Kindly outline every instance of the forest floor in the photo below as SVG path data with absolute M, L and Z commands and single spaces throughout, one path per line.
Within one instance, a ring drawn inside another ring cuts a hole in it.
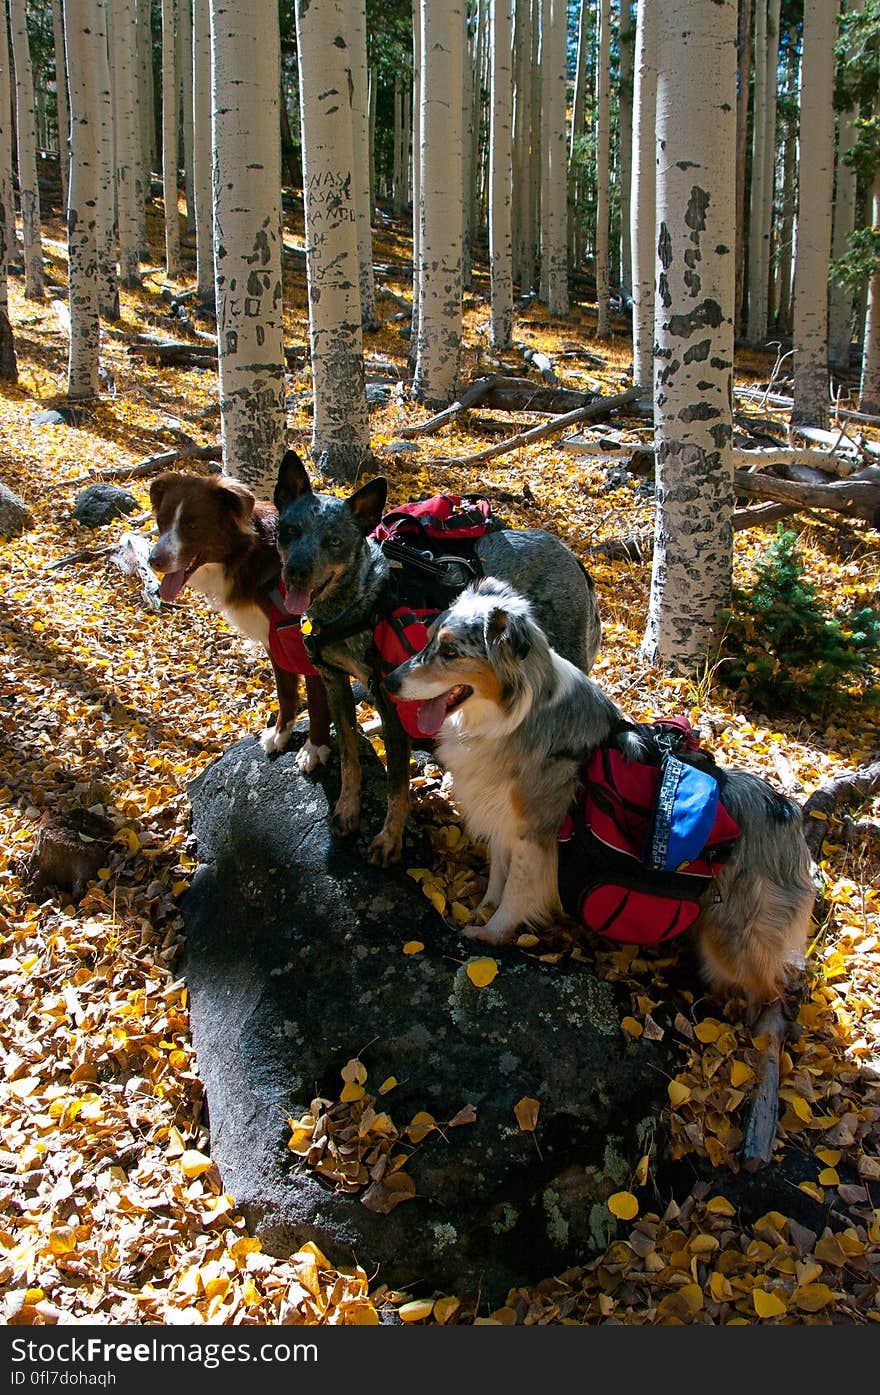
M 165 286 L 160 222 L 151 222 L 155 264 L 138 293 L 122 293 L 122 320 L 103 329 L 104 393 L 75 426 L 38 424 L 36 413 L 64 402 L 67 344 L 50 300 L 65 297 L 66 244 L 60 219 L 43 225 L 50 289 L 43 304 L 24 300 L 20 277 L 9 288 L 21 380 L 0 388 L 0 477 L 32 507 L 35 526 L 0 548 L 3 602 L 0 624 L 0 965 L 5 991 L 0 1008 L 0 1316 L 5 1323 L 285 1324 L 375 1323 L 383 1310 L 420 1323 L 820 1324 L 880 1322 L 880 859 L 877 838 L 847 841 L 831 822 L 820 863 L 823 889 L 797 1025 L 783 1055 L 778 1157 L 794 1158 L 774 1190 L 739 1169 L 742 1117 L 758 1054 L 737 1002 L 712 1001 L 699 987 L 687 951 L 672 956 L 585 945 L 581 953 L 631 991 L 621 1037 L 672 1031 L 682 1058 L 655 1141 L 629 1184 L 637 1209 L 600 1259 L 517 1291 L 493 1313 L 455 1294 L 391 1293 L 378 1276 L 335 1270 L 313 1246 L 281 1262 L 259 1251 L 211 1161 L 198 1068 L 190 1039 L 186 983 L 178 975 L 182 923 L 178 906 L 196 862 L 188 828 L 187 784 L 234 742 L 261 730 L 275 702 L 268 658 L 229 629 L 190 591 L 186 605 L 149 609 L 136 576 L 126 575 L 100 550 L 130 530 L 151 536 L 148 483 L 124 470 L 186 438 L 206 446 L 219 442 L 216 370 L 163 368 L 127 351 L 135 333 L 187 338 L 169 302 L 193 277 Z M 696 683 L 670 679 L 640 659 L 651 564 L 599 559 L 591 547 L 621 534 L 651 535 L 653 505 L 636 479 L 609 489 L 610 462 L 550 439 L 466 471 L 451 460 L 499 440 L 499 417 L 517 429 L 547 418 L 479 414 L 416 442 L 417 454 L 387 452 L 400 429 L 427 415 L 401 392 L 370 412 L 377 469 L 390 478 L 392 503 L 448 490 L 489 492 L 512 525 L 550 528 L 590 566 L 602 608 L 603 643 L 593 677 L 636 718 L 687 712 L 723 762 L 757 772 L 801 802 L 823 781 L 878 759 L 878 724 L 865 705 L 825 718 L 749 710 L 709 672 Z M 629 325 L 617 319 L 612 343 L 595 340 L 595 306 L 575 297 L 569 317 L 553 323 L 536 303 L 516 317 L 515 340 L 550 355 L 565 386 L 614 394 L 630 384 Z M 828 608 L 877 601 L 880 571 L 876 531 L 834 514 L 808 512 L 793 520 L 808 574 Z M 60 892 L 30 897 L 22 875 L 46 814 L 59 819 L 83 807 L 111 819 L 114 831 L 106 862 L 77 904 Z M 437 860 L 426 893 L 448 905 L 484 854 L 463 836 L 453 804 L 438 812 L 436 799 L 428 819 Z M 70 516 L 76 493 L 104 471 L 117 471 L 141 507 L 95 534 Z M 286 343 L 306 348 L 308 336 L 301 215 L 287 215 Z M 477 266 L 467 302 L 463 382 L 500 368 L 488 350 L 485 266 Z M 365 337 L 368 375 L 390 364 L 405 382 L 407 348 L 394 299 L 380 294 L 381 328 Z M 410 242 L 390 221 L 376 231 L 377 282 L 408 297 Z M 310 377 L 305 354 L 290 376 L 289 442 L 305 455 L 310 439 Z M 776 530 L 770 526 L 736 534 L 735 581 L 745 585 Z M 767 386 L 775 356 L 738 354 L 736 384 Z M 694 1187 L 673 1201 L 662 1156 L 692 1163 Z M 628 441 L 647 439 L 646 427 L 630 416 L 613 424 Z M 785 415 L 759 403 L 750 409 L 785 430 Z M 504 370 L 523 376 L 527 365 L 512 352 Z M 860 811 L 877 821 L 880 801 Z

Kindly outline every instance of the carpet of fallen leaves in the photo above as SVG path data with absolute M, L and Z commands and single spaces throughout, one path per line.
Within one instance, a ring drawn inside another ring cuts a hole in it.
M 76 426 L 36 424 L 35 414 L 64 400 L 67 346 L 51 300 L 65 297 L 65 245 L 60 221 L 45 221 L 48 288 L 44 303 L 25 301 L 19 276 L 9 290 L 21 375 L 17 387 L 0 386 L 0 478 L 30 504 L 36 522 L 23 537 L 0 546 L 3 604 L 0 620 L 0 969 L 5 990 L 0 1008 L 0 1310 L 5 1323 L 284 1324 L 378 1323 L 383 1314 L 406 1322 L 515 1324 L 862 1323 L 880 1320 L 880 907 L 877 842 L 830 823 L 821 861 L 823 891 L 799 1016 L 783 1057 L 781 1143 L 801 1160 L 785 1210 L 749 1209 L 737 1160 L 744 1100 L 755 1077 L 757 1045 L 742 1024 L 742 1004 L 706 999 L 686 957 L 523 939 L 522 951 L 584 958 L 631 990 L 621 1036 L 674 1034 L 682 1060 L 656 1140 L 610 1205 L 617 1237 L 598 1261 L 513 1292 L 495 1312 L 453 1294 L 394 1293 L 360 1268 L 341 1274 L 310 1244 L 284 1262 L 266 1255 L 247 1231 L 213 1161 L 188 1023 L 187 986 L 178 973 L 182 925 L 178 907 L 196 861 L 188 830 L 187 783 L 235 741 L 262 728 L 274 701 L 269 662 L 194 598 L 158 613 L 146 604 L 138 578 L 114 565 L 108 550 L 128 531 L 150 534 L 148 480 L 127 473 L 143 458 L 185 442 L 218 442 L 215 370 L 164 368 L 127 352 L 134 333 L 190 337 L 170 300 L 188 284 L 165 285 L 161 264 L 146 271 L 141 292 L 122 295 L 122 320 L 103 329 L 103 394 Z M 802 801 L 821 781 L 877 758 L 877 727 L 863 714 L 818 725 L 741 710 L 708 672 L 702 682 L 672 681 L 639 660 L 650 567 L 591 556 L 592 545 L 623 534 L 650 534 L 652 506 L 635 479 L 608 490 L 609 451 L 646 435 L 633 418 L 584 430 L 595 450 L 575 455 L 557 437 L 465 473 L 453 461 L 543 417 L 480 412 L 403 452 L 387 450 L 400 428 L 425 416 L 400 390 L 372 411 L 374 452 L 398 502 L 448 489 L 488 490 L 510 523 L 558 531 L 592 569 L 602 606 L 605 636 L 594 677 L 637 717 L 686 710 L 724 763 L 745 765 Z M 352 1066 L 336 1100 L 317 1100 L 291 1127 L 291 1166 L 305 1165 L 316 1128 L 336 1143 L 322 1154 L 328 1188 L 365 1182 L 345 1143 L 358 1132 L 383 1174 L 399 1138 L 419 1136 L 420 1120 L 392 1122 Z M 549 353 L 565 386 L 613 393 L 628 385 L 629 339 L 622 320 L 610 345 L 595 341 L 595 308 L 586 300 L 553 325 L 537 304 L 517 315 L 516 342 Z M 880 569 L 876 532 L 827 513 L 796 519 L 808 573 L 829 605 L 876 600 Z M 31 897 L 23 872 L 44 822 L 87 809 L 110 822 L 102 864 L 79 901 L 51 889 Z M 452 919 L 467 919 L 484 854 L 464 836 L 454 807 L 431 782 L 416 811 L 429 824 L 436 863 L 415 871 L 427 896 Z M 406 377 L 399 300 L 409 295 L 409 244 L 389 222 L 377 231 L 380 329 L 366 336 L 367 373 Z M 132 491 L 140 509 L 94 534 L 70 517 L 78 489 L 107 472 Z M 503 365 L 488 351 L 484 268 L 478 265 L 466 305 L 465 381 Z M 300 218 L 287 217 L 287 344 L 308 342 Z M 308 367 L 289 372 L 290 443 L 307 450 L 311 404 Z M 703 1165 L 688 1196 L 672 1201 L 656 1151 L 662 1131 L 670 1155 Z M 737 535 L 736 579 L 745 582 L 770 530 Z M 767 385 L 773 358 L 740 354 L 736 382 Z M 505 371 L 523 375 L 527 366 L 515 352 L 502 356 Z M 520 1127 L 541 1128 L 524 1100 Z M 161 226 L 152 223 L 154 255 L 161 262 Z M 747 410 L 773 419 L 759 395 Z M 860 810 L 876 826 L 877 804 Z

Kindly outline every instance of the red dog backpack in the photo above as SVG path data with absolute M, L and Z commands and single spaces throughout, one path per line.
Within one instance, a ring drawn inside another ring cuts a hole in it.
M 559 892 L 565 912 L 592 930 L 612 940 L 649 945 L 669 940 L 691 926 L 701 911 L 704 894 L 725 862 L 741 832 L 720 799 L 723 774 L 706 751 L 686 758 L 700 746 L 696 735 L 683 718 L 639 727 L 652 746 L 648 761 L 629 761 L 616 744 L 614 737 L 596 749 L 584 767 L 575 803 L 559 833 Z

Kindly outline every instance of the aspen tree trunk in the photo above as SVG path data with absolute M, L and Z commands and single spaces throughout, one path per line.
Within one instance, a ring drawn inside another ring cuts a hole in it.
M 618 135 L 620 204 L 620 237 L 621 281 L 625 288 L 631 292 L 632 250 L 631 233 L 632 140 L 633 118 L 633 33 L 631 0 L 620 0 L 619 44 L 620 58 L 619 131 Z
M 831 249 L 834 148 L 833 86 L 834 82 L 834 45 L 837 29 L 837 6 L 825 0 L 805 0 L 801 70 L 799 193 L 794 295 L 794 378 L 792 422 L 823 427 L 827 422 L 828 394 L 828 267 Z
M 490 345 L 497 350 L 510 347 L 513 323 L 512 240 L 511 235 L 512 172 L 511 122 L 512 116 L 512 22 L 510 0 L 491 0 L 491 102 L 489 224 L 491 313 Z
M 596 147 L 597 210 L 596 217 L 595 262 L 597 290 L 597 337 L 601 340 L 608 339 L 611 330 L 610 311 L 609 237 L 610 195 L 609 183 L 610 129 L 610 0 L 599 0 L 598 21 L 599 25 L 598 40 Z
M 145 205 L 140 217 L 140 248 L 142 260 L 148 256 L 146 224 L 146 204 L 152 200 L 152 173 L 155 166 L 155 101 L 151 55 L 152 51 L 152 0 L 137 0 L 138 16 L 138 40 L 137 59 L 139 71 L 138 98 L 139 123 L 141 132 L 142 178 Z
M 403 210 L 403 195 L 402 190 L 403 172 L 402 168 L 403 160 L 402 99 L 402 81 L 400 75 L 396 73 L 394 82 L 393 97 L 393 156 L 392 179 L 392 211 L 395 217 L 401 217 Z
M 14 245 L 15 225 L 12 170 L 11 101 L 12 90 L 5 7 L 0 7 L 0 381 L 13 382 L 17 381 L 17 366 L 13 335 L 8 317 L 8 297 L 7 266 L 10 252 Z
M 529 249 L 533 242 L 531 230 L 531 95 L 532 37 L 530 0 L 515 0 L 514 43 L 513 188 L 512 232 L 513 236 L 513 275 L 523 294 L 531 290 L 534 274 L 534 258 L 530 256 Z
M 25 273 L 25 295 L 32 299 L 43 299 L 44 273 L 41 240 L 41 221 L 36 152 L 35 104 L 30 51 L 27 29 L 27 0 L 9 0 L 9 12 L 15 80 L 15 106 L 18 161 L 19 202 L 21 217 Z
M 875 268 L 868 282 L 864 329 L 858 411 L 872 415 L 880 415 L 880 268 Z M 880 227 L 880 168 L 875 173 L 872 187 L 870 217 L 873 228 Z M 875 116 L 880 114 L 880 107 L 875 103 Z
M 106 0 L 98 0 L 96 11 L 101 40 L 96 50 L 99 66 L 98 76 L 99 126 L 99 185 L 97 215 L 97 239 L 99 302 L 100 317 L 109 321 L 117 321 L 120 315 L 117 268 L 114 102 L 110 79 L 107 25 L 108 19 Z
M 735 202 L 737 0 L 669 0 L 658 15 L 657 159 L 658 283 L 656 302 L 656 518 L 650 601 L 642 653 L 650 663 L 685 674 L 697 674 L 715 646 L 719 609 L 729 602 L 732 566 L 733 469 L 732 444 L 732 398 Z
M 368 115 L 369 131 L 369 172 L 371 221 L 377 198 L 376 179 L 375 146 L 376 142 L 376 118 L 378 73 L 376 65 L 370 65 L 369 71 Z M 416 117 L 414 111 L 414 122 Z
M 543 257 L 539 257 L 541 233 L 541 205 L 544 155 L 543 144 L 544 116 L 542 106 L 543 80 L 541 68 L 541 40 L 540 31 L 542 0 L 531 0 L 532 47 L 531 96 L 531 171 L 530 176 L 531 204 L 530 227 L 531 233 L 530 256 L 533 273 L 537 270 L 535 285 L 539 298 L 546 302 L 547 296 L 547 278 Z
M 839 112 L 832 236 L 832 259 L 836 260 L 846 253 L 848 238 L 854 229 L 856 186 L 856 173 L 846 162 L 845 158 L 855 143 L 856 133 L 853 124 L 859 113 L 850 108 Z M 852 337 L 853 293 L 832 280 L 829 297 L 829 361 L 838 371 L 844 373 L 848 371 Z M 863 0 L 847 0 L 846 13 L 860 13 L 863 8 Z
M 657 90 L 656 7 L 648 0 L 638 0 L 634 64 L 634 91 L 631 216 L 633 327 L 633 378 L 647 396 L 652 395 L 653 378 L 654 304 L 656 252 L 656 171 L 655 128 Z
M 68 397 L 74 401 L 87 401 L 98 396 L 100 338 L 97 221 L 100 169 L 100 116 L 99 85 L 101 69 L 100 45 L 104 42 L 103 23 L 98 13 L 98 0 L 65 0 L 64 11 L 71 122 L 71 157 L 68 214 L 68 269 L 70 334 L 68 368 Z
M 168 280 L 176 279 L 181 273 L 180 229 L 178 203 L 179 102 L 176 55 L 175 24 L 177 0 L 162 0 L 162 159 L 166 276 Z
M 546 277 L 546 300 L 551 317 L 562 317 L 568 313 L 567 218 L 566 70 L 567 15 L 565 0 L 542 0 L 541 13 L 542 137 L 543 155 L 541 194 L 541 246 L 542 282 Z
M 137 91 L 137 14 L 135 0 L 114 0 L 110 30 L 113 72 L 112 86 L 114 103 L 116 147 L 116 191 L 120 276 L 122 286 L 130 290 L 139 286 L 140 214 L 144 199 L 141 175 L 140 133 L 136 106 L 131 97 Z
M 56 103 L 58 131 L 59 161 L 63 208 L 67 207 L 69 168 L 69 113 L 66 54 L 65 50 L 62 0 L 52 0 L 52 15 L 55 64 Z
M 351 70 L 354 60 L 349 5 L 342 0 L 315 0 L 297 7 L 297 24 L 311 353 L 314 407 L 311 453 L 326 474 L 352 481 L 369 453 L 369 424 L 365 387 L 359 278 L 358 215 L 355 187 Z
M 286 440 L 284 376 L 280 143 L 279 132 L 280 43 L 275 6 L 259 10 L 248 0 L 213 0 L 211 8 L 212 129 L 216 296 L 219 384 L 224 470 L 249 486 L 260 497 L 271 498 Z
M 421 247 L 420 243 L 422 222 L 421 213 L 422 194 L 421 187 L 421 144 L 422 66 L 421 11 L 420 0 L 412 0 L 413 60 L 412 157 L 413 184 L 412 189 L 412 237 L 413 257 L 412 304 L 408 361 L 410 372 L 414 371 L 418 338 L 418 314 L 420 295 Z
M 792 275 L 795 235 L 797 146 L 798 119 L 796 115 L 787 120 L 782 159 L 782 188 L 779 256 L 776 279 L 776 328 L 778 333 L 788 334 L 791 330 Z M 799 69 L 796 31 L 793 27 L 789 32 L 787 96 L 796 95 Z
M 577 45 L 575 61 L 575 74 L 569 142 L 569 163 L 574 162 L 576 154 L 576 142 L 584 131 L 586 103 L 587 63 L 587 51 L 589 43 L 589 0 L 579 0 Z
M 358 0 L 349 7 L 349 36 L 351 48 L 350 68 L 354 158 L 353 169 L 356 202 L 360 297 L 362 325 L 367 328 L 376 328 L 375 287 L 371 219 L 372 210 L 370 189 L 366 17 L 364 0 Z M 404 133 L 404 152 L 406 157 L 411 119 L 408 113 Z M 409 174 L 408 155 L 403 162 Z
M 213 199 L 211 183 L 212 156 L 211 145 L 211 36 L 209 0 L 193 0 L 193 192 L 195 216 L 197 302 L 202 310 L 212 314 L 215 309 L 213 246 Z
M 746 249 L 747 245 L 745 237 L 747 144 L 748 138 L 749 82 L 752 63 L 752 0 L 739 0 L 738 33 L 737 137 L 736 192 L 736 282 L 735 302 L 736 324 L 741 325 L 744 315 L 744 300 Z
M 767 236 L 762 246 L 762 273 L 764 281 L 767 312 L 765 328 L 769 329 L 770 320 L 774 309 L 771 300 L 774 284 L 771 272 L 774 244 L 774 234 L 777 152 L 777 115 L 780 0 L 768 0 L 768 31 L 767 54 L 765 144 L 765 164 Z
M 479 4 L 477 4 L 474 36 L 468 32 L 467 0 L 462 4 L 463 38 L 462 101 L 462 289 L 470 289 L 472 277 L 472 239 L 478 200 L 478 176 L 479 154 L 478 145 L 479 113 L 474 94 L 479 87 L 479 74 L 478 70 L 480 33 L 479 26 Z
M 192 231 L 195 221 L 193 176 L 193 31 L 192 0 L 177 0 L 176 65 L 180 83 L 180 112 L 183 152 L 185 201 L 188 227 Z
M 763 269 L 763 242 L 768 236 L 766 200 L 767 106 L 767 0 L 755 0 L 753 113 L 748 266 L 748 302 L 747 339 L 755 344 L 766 338 L 767 320 L 767 284 Z
M 457 388 L 462 327 L 461 295 L 462 291 L 462 147 L 463 21 L 461 0 L 422 0 L 421 17 L 422 56 L 421 113 L 421 166 L 422 188 L 420 247 L 420 292 L 418 336 L 413 392 L 414 398 L 428 405 L 441 407 L 452 401 Z

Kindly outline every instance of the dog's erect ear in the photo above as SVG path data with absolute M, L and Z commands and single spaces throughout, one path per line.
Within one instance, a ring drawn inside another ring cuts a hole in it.
M 242 522 L 246 522 L 252 517 L 256 500 L 252 491 L 246 486 L 233 478 L 225 476 L 218 480 L 218 491 L 223 502 L 233 512 L 237 515 Z
M 499 608 L 492 611 L 486 622 L 486 643 L 490 652 L 497 646 L 503 646 L 506 653 L 518 660 L 524 658 L 532 647 L 528 624 L 522 615 Z
M 382 517 L 387 499 L 388 483 L 384 477 L 377 477 L 362 486 L 346 500 L 347 505 L 354 515 L 365 534 L 372 532 L 378 525 Z
M 312 492 L 311 484 L 303 462 L 295 451 L 289 449 L 283 457 L 280 465 L 274 493 L 274 504 L 279 511 L 286 505 L 304 495 Z
M 170 486 L 177 481 L 178 475 L 170 470 L 159 475 L 150 483 L 149 490 L 152 510 L 157 516 L 161 506 L 161 502 Z

